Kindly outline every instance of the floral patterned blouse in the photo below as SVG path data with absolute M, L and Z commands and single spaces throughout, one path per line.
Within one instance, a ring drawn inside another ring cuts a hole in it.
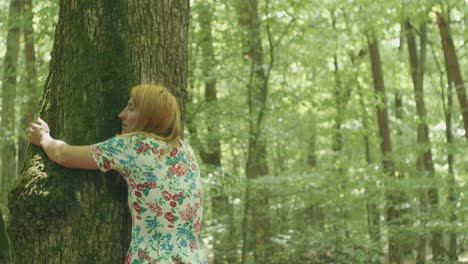
M 128 204 L 132 217 L 132 229 L 131 242 L 125 260 L 125 264 L 156 263 L 198 264 L 206 262 L 201 250 L 198 237 L 200 233 L 202 217 L 202 189 L 198 164 L 192 149 L 188 144 L 181 142 L 181 147 L 175 147 L 163 141 L 137 134 L 132 136 L 117 136 L 92 146 L 90 151 L 98 167 L 104 172 L 111 170 L 117 170 L 122 174 L 128 185 Z

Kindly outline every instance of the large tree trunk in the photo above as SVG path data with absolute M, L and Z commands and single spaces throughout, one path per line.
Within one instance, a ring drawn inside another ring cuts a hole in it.
M 119 131 L 118 113 L 126 103 L 130 86 L 141 83 L 161 83 L 169 87 L 183 105 L 182 95 L 186 85 L 187 71 L 187 39 L 189 7 L 189 1 L 148 1 L 143 4 L 139 1 L 112 1 L 108 0 L 84 1 L 64 1 L 60 2 L 60 10 L 51 62 L 40 113 L 51 126 L 51 135 L 76 145 L 90 144 L 109 138 Z M 131 223 L 127 204 L 126 187 L 122 178 L 114 173 L 103 174 L 96 172 L 64 169 L 49 160 L 43 151 L 32 146 L 27 152 L 21 184 L 15 187 L 10 194 L 11 219 L 8 228 L 16 263 L 122 263 L 129 243 Z
M 382 68 L 377 39 L 369 39 L 368 43 L 372 73 L 374 87 L 376 99 L 377 111 L 377 117 L 379 133 L 381 140 L 380 147 L 382 155 L 382 164 L 384 172 L 391 177 L 395 177 L 394 168 L 394 163 L 391 157 L 392 150 L 389 121 L 388 119 L 387 106 Z M 391 189 L 386 191 L 387 201 L 387 207 L 386 211 L 387 215 L 387 220 L 389 228 L 389 263 L 402 263 L 402 251 L 401 240 L 398 235 L 401 222 L 401 211 L 400 207 L 404 198 L 402 193 L 396 190 Z
M 270 263 L 271 252 L 268 251 L 272 244 L 269 239 L 271 235 L 271 225 L 270 220 L 267 215 L 268 202 L 268 195 L 265 187 L 258 184 L 253 184 L 255 180 L 269 173 L 267 162 L 267 145 L 265 137 L 262 135 L 263 119 L 266 107 L 267 100 L 269 72 L 273 64 L 273 58 L 270 56 L 270 63 L 267 71 L 265 71 L 264 64 L 264 55 L 262 45 L 260 26 L 260 17 L 258 11 L 258 4 L 257 0 L 250 0 L 248 1 L 237 1 L 236 5 L 239 25 L 242 31 L 242 40 L 244 52 L 244 57 L 250 64 L 248 91 L 249 127 L 249 142 L 248 146 L 246 171 L 247 177 L 247 182 L 245 198 L 245 207 L 243 223 L 243 240 L 242 263 L 248 263 L 247 255 L 253 252 L 253 261 L 260 264 L 265 263 Z
M 1 166 L 0 179 L 0 201 L 2 208 L 6 208 L 7 200 L 7 194 L 12 180 L 16 178 L 16 146 L 14 138 L 15 128 L 15 105 L 17 80 L 17 66 L 19 49 L 20 27 L 20 16 L 21 0 L 11 0 L 9 9 L 8 30 L 4 65 L 2 95 L 2 107 L 0 129 Z
M 451 78 L 455 86 L 455 90 L 458 98 L 460 109 L 462 115 L 465 133 L 465 137 L 468 142 L 468 102 L 467 95 L 465 89 L 461 71 L 452 37 L 451 36 L 450 29 L 443 14 L 437 13 L 437 22 L 441 39 L 442 46 L 447 67 L 447 68 L 450 73 Z

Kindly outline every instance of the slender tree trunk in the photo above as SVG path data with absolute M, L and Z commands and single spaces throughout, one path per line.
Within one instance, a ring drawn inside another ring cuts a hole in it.
M 19 48 L 21 7 L 21 0 L 11 0 L 9 9 L 8 26 L 6 49 L 4 64 L 3 80 L 2 85 L 2 107 L 0 127 L 0 132 L 1 136 L 0 143 L 1 153 L 0 194 L 0 201 L 3 208 L 6 208 L 8 190 L 12 182 L 16 177 L 16 144 L 14 139 L 15 127 L 15 106 L 17 83 L 17 68 Z
M 401 92 L 401 89 L 397 89 L 394 96 L 395 116 L 398 121 L 399 122 L 403 122 L 403 96 Z M 400 33 L 399 44 L 400 42 L 398 49 L 399 59 L 401 59 L 401 56 L 403 52 L 404 44 L 405 37 L 404 30 L 401 30 Z M 403 136 L 403 132 L 400 126 L 396 126 L 396 141 L 395 145 L 399 145 L 400 140 Z M 400 167 L 398 163 L 396 165 L 397 169 L 397 171 Z M 403 27 L 405 25 L 403 24 L 399 24 Z
M 31 0 L 22 0 L 23 31 L 24 43 L 24 53 L 26 68 L 26 78 L 24 90 L 24 93 L 26 97 L 26 101 L 22 106 L 22 113 L 20 125 L 20 131 L 25 131 L 34 118 L 35 113 L 39 110 L 39 102 L 38 98 L 40 97 L 38 86 L 36 82 L 36 69 L 35 64 L 36 60 L 35 55 L 35 45 L 34 40 L 32 3 Z M 20 133 L 18 145 L 18 164 L 22 164 L 24 160 L 24 157 L 28 143 L 24 133 Z
M 183 99 L 187 78 L 187 52 L 189 1 L 149 1 L 142 5 L 137 1 L 111 1 L 107 0 L 85 1 L 64 1 L 60 1 L 60 10 L 51 61 L 40 113 L 50 126 L 52 136 L 63 139 L 73 145 L 91 144 L 109 138 L 120 130 L 117 115 L 128 99 L 129 88 L 139 83 L 163 83 L 178 97 L 183 110 Z M 131 221 L 127 205 L 126 187 L 122 178 L 115 173 L 104 174 L 92 171 L 72 170 L 62 168 L 49 160 L 41 149 L 32 146 L 27 152 L 22 173 L 22 182 L 14 188 L 10 194 L 11 219 L 8 226 L 15 263 L 122 263 L 129 244 Z
M 403 99 L 402 94 L 400 91 L 396 91 L 395 95 L 394 96 L 395 114 L 395 117 L 399 120 L 401 121 L 403 118 Z M 401 129 L 399 128 L 398 127 L 397 132 L 398 137 L 404 136 L 403 135 L 403 133 Z
M 315 128 L 313 132 L 312 130 L 312 134 L 309 141 L 307 155 L 307 164 L 309 168 L 314 168 L 317 166 L 317 162 L 316 138 L 316 133 Z
M 455 169 L 454 171 L 455 157 L 452 150 L 454 143 L 452 119 L 452 111 L 454 110 L 453 99 L 453 79 L 451 70 L 447 60 L 445 60 L 445 70 L 447 81 L 447 102 L 445 105 L 445 97 L 442 98 L 443 102 L 446 128 L 446 139 L 448 147 L 447 155 L 448 171 L 448 189 L 449 187 L 447 202 L 450 208 L 449 217 L 449 222 L 456 227 L 457 217 L 455 213 L 457 196 L 456 192 Z M 449 243 L 448 256 L 451 262 L 455 262 L 458 260 L 457 237 L 457 231 L 449 231 Z M 443 71 L 441 66 L 438 64 L 441 75 L 441 87 L 445 86 L 443 79 Z M 449 24 L 447 24 L 448 30 L 450 32 Z
M 456 199 L 457 201 L 455 174 L 454 167 L 455 157 L 452 149 L 454 143 L 452 119 L 452 111 L 454 111 L 453 98 L 453 81 L 449 65 L 447 64 L 447 60 L 445 60 L 445 74 L 447 79 L 447 83 L 444 82 L 444 71 L 438 61 L 436 56 L 433 56 L 436 65 L 440 73 L 440 87 L 442 87 L 442 103 L 444 112 L 446 129 L 447 152 L 448 174 L 448 191 L 447 204 L 449 208 L 448 220 L 453 227 L 457 226 L 457 217 L 455 213 L 456 209 Z M 449 232 L 449 245 L 447 254 L 451 263 L 455 263 L 458 259 L 457 252 L 457 231 L 452 228 Z M 447 86 L 447 93 L 445 94 L 444 86 Z M 449 9 L 447 13 L 451 13 Z M 445 97 L 446 94 L 447 100 Z
M 435 177 L 435 172 L 430 145 L 429 130 L 427 124 L 427 113 L 424 100 L 423 79 L 426 56 L 427 34 L 426 26 L 423 22 L 420 27 L 420 49 L 418 58 L 415 38 L 409 18 L 405 24 L 408 37 L 408 49 L 410 53 L 410 61 L 411 75 L 413 80 L 415 103 L 416 101 L 416 108 L 419 119 L 417 130 L 417 139 L 418 145 L 422 148 L 418 155 L 416 167 L 423 177 Z M 420 202 L 423 219 L 421 219 L 421 223 L 425 224 L 424 215 L 429 215 L 429 211 L 437 211 L 438 203 L 438 190 L 432 187 L 428 190 L 422 190 Z M 438 231 L 431 231 L 431 246 L 434 259 L 440 259 L 443 253 L 442 244 L 442 234 Z M 425 244 L 426 246 L 426 235 L 422 234 L 419 242 L 417 258 L 417 263 L 425 263 L 426 253 Z M 432 208 L 427 208 L 427 203 L 428 199 Z
M 310 135 L 307 147 L 306 165 L 309 169 L 313 170 L 318 165 L 317 148 L 317 131 L 315 117 L 313 111 L 309 115 L 310 119 L 311 118 L 309 122 L 310 126 Z M 321 200 L 317 201 L 310 201 L 305 211 L 305 219 L 307 219 L 309 224 L 320 230 L 323 230 L 325 223 L 325 211 L 321 205 Z M 313 94 L 310 100 L 313 105 L 316 101 Z M 310 75 L 313 76 L 310 81 L 313 82 L 316 75 L 314 72 Z M 312 88 L 315 85 L 311 85 Z
M 468 141 L 468 103 L 460 67 L 450 31 L 450 25 L 443 16 L 443 14 L 437 13 L 437 24 L 439 28 L 440 38 L 442 43 L 442 47 L 444 51 L 445 63 L 447 74 L 447 80 L 449 88 L 448 95 L 448 105 L 445 113 L 446 119 L 446 130 L 447 144 L 451 147 L 453 143 L 452 126 L 451 112 L 452 110 L 452 85 L 455 85 L 455 89 L 462 114 L 465 131 L 465 137 Z M 452 211 L 449 217 L 452 223 L 456 223 L 455 206 L 456 197 L 455 190 L 454 157 L 449 148 L 448 160 L 449 166 L 449 201 L 452 205 Z M 456 232 L 451 232 L 449 240 L 449 256 L 451 260 L 457 260 L 457 236 Z
M 407 42 L 409 57 L 411 77 L 413 82 L 414 94 L 419 122 L 417 128 L 417 142 L 419 146 L 429 142 L 426 142 L 428 134 L 426 122 L 426 111 L 423 99 L 423 73 L 425 58 L 425 45 L 427 44 L 422 42 L 426 38 L 421 36 L 421 43 L 420 56 L 419 59 L 417 50 L 416 41 L 412 26 L 408 18 L 405 23 L 405 29 L 407 36 Z M 426 240 L 427 233 L 424 231 L 419 233 L 419 237 L 417 249 L 416 263 L 421 264 L 425 263 L 426 257 Z M 420 194 L 420 214 L 419 221 L 424 228 L 427 223 L 425 215 L 428 213 L 427 202 L 427 198 L 424 190 L 419 190 Z M 418 154 L 416 165 L 417 170 L 423 175 L 427 172 L 424 163 L 425 150 L 421 150 Z M 426 32 L 421 32 L 421 34 L 426 34 Z
M 454 168 L 454 164 L 455 160 L 454 155 L 451 149 L 454 143 L 452 129 L 452 114 L 451 114 L 453 107 L 453 91 L 452 82 L 449 76 L 448 77 L 447 107 L 444 108 L 446 127 L 446 138 L 449 151 L 447 155 L 448 169 L 448 183 L 449 187 L 448 202 L 450 208 L 449 219 L 450 223 L 454 226 L 456 225 L 457 217 L 455 213 L 456 203 L 456 185 Z M 449 248 L 448 253 L 449 259 L 453 262 L 458 261 L 457 252 L 457 231 L 450 231 L 449 236 Z
M 21 0 L 11 0 L 9 8 L 8 27 L 6 50 L 4 64 L 2 95 L 2 108 L 0 124 L 0 148 L 1 152 L 0 191 L 0 263 L 11 263 L 9 240 L 5 229 L 6 225 L 4 220 L 4 216 L 8 217 L 9 213 L 7 209 L 7 194 L 12 182 L 16 177 L 16 145 L 14 140 L 15 126 L 15 109 L 14 109 L 16 97 L 17 81 L 17 69 L 19 48 L 21 9 Z
M 348 185 L 343 166 L 341 164 L 340 159 L 342 159 L 343 140 L 343 131 L 342 126 L 347 103 L 349 102 L 350 90 L 348 85 L 343 86 L 342 81 L 341 72 L 339 66 L 338 56 L 336 50 L 335 50 L 333 54 L 335 87 L 335 100 L 336 106 L 334 130 L 333 150 L 335 154 L 335 158 L 337 161 L 336 174 L 341 176 L 341 191 L 344 195 L 342 199 L 343 203 L 347 198 L 347 185 Z M 343 231 L 345 239 L 349 239 L 350 235 L 347 225 L 348 215 L 348 211 L 345 205 L 341 205 L 339 209 L 339 214 L 338 218 L 342 220 Z M 330 11 L 332 18 L 332 29 L 336 31 L 336 18 L 334 10 Z M 342 235 L 337 234 L 338 237 Z M 341 246 L 339 243 L 337 247 Z
M 395 96 L 395 127 L 396 133 L 395 137 L 396 139 L 394 145 L 397 148 L 403 144 L 405 136 L 403 132 L 404 122 L 403 95 L 401 87 L 396 89 Z M 403 217 L 401 224 L 408 228 L 402 237 L 402 243 L 401 241 L 402 250 L 402 254 L 407 256 L 412 254 L 417 242 L 416 241 L 417 234 L 410 231 L 409 232 L 410 228 L 413 224 L 413 217 Z M 400 40 L 398 50 L 398 59 L 403 61 L 406 56 L 404 53 L 405 42 L 407 42 L 406 35 L 405 26 L 406 20 L 402 20 L 400 24 L 401 28 L 400 33 Z M 401 163 L 398 159 L 395 163 L 395 175 L 405 175 L 405 165 Z M 406 211 L 410 213 L 409 211 L 413 211 L 413 207 L 409 207 L 401 212 Z
M 315 168 L 317 165 L 318 161 L 317 152 L 317 148 L 316 144 L 317 140 L 317 130 L 315 118 L 315 114 L 310 110 L 308 111 L 311 111 L 309 115 L 310 119 L 309 123 L 311 127 L 310 128 L 310 132 L 311 134 L 309 139 L 307 154 L 306 163 L 309 168 Z M 310 88 L 311 89 L 313 89 L 314 85 L 313 84 L 315 80 L 316 74 L 313 70 L 310 74 L 308 78 L 309 80 L 312 84 Z M 316 101 L 315 96 L 315 91 L 312 91 L 311 94 L 310 100 L 313 105 Z
M 335 116 L 334 133 L 333 150 L 338 157 L 342 149 L 343 143 L 343 132 L 341 128 L 343 120 L 343 116 L 344 108 L 342 87 L 341 82 L 338 65 L 338 59 L 335 51 L 334 57 L 333 55 L 334 65 L 335 91 L 335 97 L 336 109 Z
M 7 237 L 5 226 L 6 228 L 6 223 L 5 223 L 2 211 L 0 207 L 0 264 L 6 264 L 11 263 L 10 258 L 10 252 L 8 236 Z
M 200 20 L 201 48 L 203 57 L 202 66 L 205 88 L 205 101 L 208 106 L 213 109 L 217 108 L 217 90 L 216 86 L 217 80 L 215 70 L 216 63 L 214 54 L 213 45 L 211 24 L 213 11 L 211 5 L 202 2 L 198 7 Z M 219 168 L 221 165 L 221 146 L 219 134 L 219 126 L 218 122 L 207 122 L 207 128 L 208 134 L 207 147 L 203 149 L 202 155 L 204 159 L 209 164 Z
M 334 64 L 335 92 L 335 100 L 336 106 L 335 119 L 334 130 L 333 151 L 337 162 L 335 166 L 336 171 L 336 175 L 339 175 L 341 184 L 340 185 L 341 191 L 344 195 L 341 200 L 343 203 L 339 205 L 339 210 L 337 218 L 342 220 L 342 224 L 344 230 L 339 230 L 342 228 L 337 228 L 337 238 L 341 238 L 337 240 L 338 244 L 334 246 L 336 246 L 340 251 L 342 236 L 341 232 L 344 232 L 344 238 L 349 239 L 349 233 L 347 225 L 348 215 L 347 209 L 343 202 L 347 200 L 347 178 L 345 175 L 341 160 L 342 159 L 343 137 L 342 122 L 343 124 L 343 117 L 345 109 L 345 101 L 343 89 L 340 75 L 338 62 L 338 58 L 335 51 L 333 56 Z M 332 21 L 335 23 L 335 20 Z M 335 25 L 332 26 L 335 28 Z
M 468 102 L 461 71 L 452 37 L 451 36 L 450 29 L 443 14 L 437 13 L 437 22 L 441 39 L 442 46 L 447 67 L 451 77 L 455 86 L 455 90 L 459 101 L 460 111 L 462 115 L 465 133 L 465 137 L 468 142 Z
M 366 110 L 362 88 L 359 82 L 357 67 L 356 63 L 356 59 L 354 55 L 351 55 L 351 61 L 354 69 L 354 80 L 357 88 L 357 92 L 359 97 L 359 102 L 361 109 L 361 123 L 365 134 L 364 135 L 365 158 L 368 165 L 373 164 L 370 147 L 369 130 L 368 114 Z M 368 233 L 372 241 L 379 250 L 381 249 L 381 241 L 380 218 L 380 211 L 376 202 L 372 202 L 372 193 L 370 199 L 370 201 L 366 202 L 367 220 Z
M 380 147 L 382 155 L 382 164 L 384 172 L 388 174 L 391 177 L 395 177 L 393 160 L 391 159 L 392 150 L 389 121 L 388 119 L 387 106 L 382 68 L 379 51 L 378 43 L 376 39 L 369 39 L 368 43 L 372 72 L 377 108 L 377 118 L 379 130 L 379 134 L 381 139 Z M 401 240 L 399 236 L 399 229 L 401 225 L 401 211 L 400 207 L 404 198 L 402 193 L 397 190 L 391 189 L 386 191 L 387 201 L 387 207 L 386 211 L 389 230 L 389 263 L 402 263 L 402 251 Z
M 233 207 L 229 202 L 229 198 L 224 188 L 225 181 L 222 179 L 226 176 L 221 169 L 221 145 L 219 133 L 219 123 L 216 118 L 206 122 L 207 126 L 207 135 L 206 146 L 200 146 L 200 154 L 204 164 L 209 165 L 209 173 L 213 173 L 216 182 L 211 189 L 211 203 L 214 225 L 230 231 L 226 232 L 214 232 L 213 247 L 213 263 L 233 263 L 237 262 L 236 240 L 229 236 L 233 233 Z M 214 52 L 212 32 L 212 23 L 214 7 L 213 3 L 201 2 L 198 6 L 200 30 L 200 44 L 202 52 L 202 69 L 205 87 L 205 100 L 207 108 L 211 110 L 212 115 L 217 115 L 217 92 L 216 63 Z
M 270 258 L 273 253 L 269 250 L 271 247 L 271 224 L 268 216 L 268 194 L 265 187 L 254 183 L 254 180 L 259 178 L 269 173 L 267 162 L 267 143 L 265 138 L 262 134 L 263 118 L 265 112 L 267 100 L 269 73 L 273 64 L 273 57 L 270 57 L 270 63 L 267 71 L 265 71 L 263 50 L 260 29 L 260 19 L 258 11 L 258 4 L 257 0 L 237 1 L 236 6 L 239 24 L 242 31 L 242 40 L 244 53 L 244 57 L 250 64 L 250 78 L 248 86 L 249 129 L 249 135 L 248 154 L 246 167 L 247 183 L 245 197 L 245 209 L 243 223 L 243 240 L 242 263 L 248 263 L 248 255 L 253 252 L 253 261 L 260 264 L 265 263 L 270 263 Z

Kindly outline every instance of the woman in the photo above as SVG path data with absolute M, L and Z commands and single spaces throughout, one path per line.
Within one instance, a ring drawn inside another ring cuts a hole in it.
M 29 142 L 43 148 L 51 160 L 65 167 L 106 171 L 117 170 L 122 174 L 128 185 L 128 203 L 132 217 L 132 238 L 124 263 L 190 263 L 194 264 L 206 263 L 201 251 L 198 238 L 202 219 L 202 193 L 199 168 L 192 148 L 180 139 L 181 129 L 180 113 L 176 99 L 165 87 L 158 85 L 140 85 L 132 88 L 130 100 L 119 116 L 122 122 L 122 134 L 91 146 L 72 146 L 62 141 L 50 137 L 48 125 L 39 118 L 29 129 Z

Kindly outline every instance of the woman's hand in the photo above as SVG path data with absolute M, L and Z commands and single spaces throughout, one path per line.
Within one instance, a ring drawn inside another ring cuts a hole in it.
M 50 131 L 49 127 L 46 122 L 45 122 L 41 119 L 38 117 L 36 121 L 32 123 L 31 124 L 28 130 L 28 135 L 29 141 L 30 143 L 35 145 L 41 147 L 44 142 L 44 140 L 51 139 L 50 135 Z
M 70 146 L 65 142 L 60 140 L 54 139 L 50 136 L 50 129 L 46 122 L 39 118 L 31 124 L 28 130 L 29 138 L 30 143 L 43 148 L 49 158 L 62 166 L 68 168 L 73 168 L 99 170 L 99 168 L 94 160 L 90 151 L 90 146 Z

